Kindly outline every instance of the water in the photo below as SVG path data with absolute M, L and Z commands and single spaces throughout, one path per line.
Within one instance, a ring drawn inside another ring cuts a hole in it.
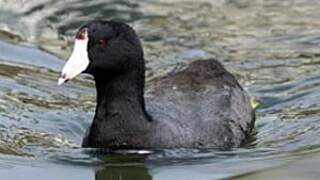
M 297 179 L 317 179 L 320 154 L 320 92 L 320 52 L 320 2 L 315 0 L 253 0 L 218 0 L 214 1 L 204 0 L 194 2 L 179 0 L 110 1 L 99 0 L 95 1 L 74 0 L 68 1 L 41 0 L 0 0 L 0 169 L 1 179 L 85 179 L 101 180 L 106 179 L 137 179 L 141 180 L 158 179 L 199 179 L 199 180 L 232 178 L 237 179 L 256 179 L 285 178 L 290 174 Z M 158 150 L 145 155 L 132 152 L 103 153 L 92 150 L 78 148 L 83 136 L 93 117 L 95 105 L 95 90 L 90 77 L 82 76 L 62 87 L 56 86 L 59 72 L 72 47 L 74 33 L 80 25 L 91 19 L 117 19 L 128 23 L 136 29 L 143 42 L 148 69 L 147 80 L 166 74 L 194 60 L 213 57 L 219 59 L 240 81 L 249 92 L 251 96 L 256 98 L 259 104 L 257 111 L 257 140 L 248 148 L 241 148 L 226 152 L 210 150 L 206 151 L 188 150 Z

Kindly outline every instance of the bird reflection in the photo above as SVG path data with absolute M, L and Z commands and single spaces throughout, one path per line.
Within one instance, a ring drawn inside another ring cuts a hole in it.
M 101 158 L 104 163 L 102 164 L 105 164 L 101 166 L 96 170 L 95 175 L 95 180 L 152 180 L 152 176 L 149 174 L 149 170 L 146 165 L 145 162 L 145 157 L 140 155 L 126 155 L 122 154 L 122 155 L 109 154 L 102 157 Z
M 95 180 L 152 180 L 152 178 L 148 171 L 148 169 L 144 166 L 142 165 L 136 166 L 131 165 L 133 166 L 128 165 L 130 166 L 104 166 L 96 171 L 95 176 Z

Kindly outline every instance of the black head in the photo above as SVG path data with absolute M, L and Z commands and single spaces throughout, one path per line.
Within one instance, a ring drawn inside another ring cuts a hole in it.
M 141 64 L 140 60 L 143 60 L 143 53 L 139 39 L 133 29 L 129 26 L 123 23 L 108 21 L 100 22 L 92 22 L 85 26 L 88 30 L 89 37 L 88 48 L 88 54 L 90 62 L 89 69 L 88 67 L 87 72 L 93 74 L 101 71 L 113 73 L 124 73 L 134 69 L 137 65 Z
M 83 72 L 97 76 L 101 74 L 110 77 L 125 73 L 129 73 L 133 71 L 144 71 L 143 51 L 138 37 L 133 29 L 126 24 L 113 21 L 93 21 L 81 27 L 76 35 L 76 40 L 73 53 L 63 69 L 61 78 L 59 80 L 59 84 L 61 84 L 65 81 L 74 77 Z

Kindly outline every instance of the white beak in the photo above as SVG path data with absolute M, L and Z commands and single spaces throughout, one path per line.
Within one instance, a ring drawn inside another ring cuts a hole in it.
M 88 67 L 89 63 L 88 52 L 87 53 L 88 37 L 86 30 L 84 33 L 84 38 L 82 39 L 76 39 L 75 42 L 73 51 L 70 57 L 67 62 L 64 66 L 60 77 L 58 81 L 58 85 L 60 85 L 69 80 L 72 79 L 81 73 Z

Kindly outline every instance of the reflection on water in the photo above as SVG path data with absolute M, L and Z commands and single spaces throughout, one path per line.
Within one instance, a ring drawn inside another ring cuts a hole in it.
M 110 166 L 105 166 L 100 169 L 97 170 L 95 174 L 95 180 L 121 180 L 119 179 L 128 180 L 136 179 L 139 180 L 151 180 L 152 178 L 148 171 L 148 169 L 142 165 L 140 166 L 123 166 L 119 167 L 115 166 L 116 167 Z
M 102 0 L 91 1 L 79 0 L 62 1 L 48 0 L 1 0 L 0 5 L 0 174 L 6 179 L 19 179 L 23 173 L 25 179 L 49 179 L 58 174 L 61 179 L 212 179 L 233 177 L 259 179 L 265 176 L 280 177 L 289 171 L 300 172 L 305 178 L 317 175 L 316 171 L 308 172 L 306 166 L 318 162 L 310 160 L 319 158 L 320 132 L 320 94 L 318 90 L 320 85 L 320 22 L 320 2 L 316 0 L 264 0 L 219 0 L 215 1 L 201 0 L 196 2 L 181 0 L 106 1 Z M 230 71 L 234 73 L 252 96 L 257 98 L 259 105 L 257 112 L 257 139 L 250 148 L 237 149 L 227 152 L 212 151 L 202 152 L 191 150 L 167 150 L 156 152 L 138 159 L 134 156 L 102 155 L 94 155 L 78 148 L 83 136 L 93 117 L 95 102 L 95 90 L 89 77 L 82 76 L 63 87 L 57 87 L 58 72 L 72 49 L 74 31 L 82 24 L 92 19 L 114 19 L 127 22 L 136 29 L 143 43 L 148 69 L 147 76 L 148 80 L 179 69 L 193 60 L 215 57 L 222 61 Z M 251 174 L 258 171 L 262 173 Z

